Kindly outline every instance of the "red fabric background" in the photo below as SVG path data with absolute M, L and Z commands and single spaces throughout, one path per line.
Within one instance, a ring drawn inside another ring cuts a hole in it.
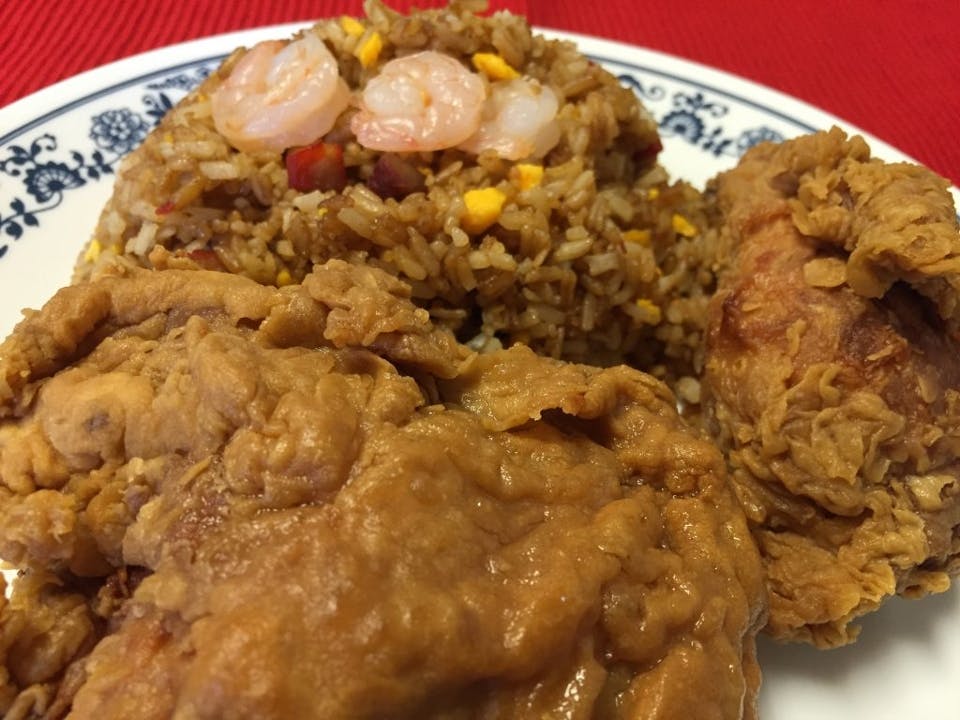
M 650 3 L 623 0 L 492 0 L 490 5 L 526 14 L 535 25 L 570 30 L 637 44 L 696 60 L 773 87 L 813 104 L 889 142 L 960 185 L 960 3 L 956 0 L 860 0 L 833 2 L 818 0 L 740 0 L 731 3 L 684 1 Z M 73 74 L 129 55 L 185 40 L 223 32 L 343 13 L 360 14 L 360 0 L 66 0 L 55 2 L 3 0 L 0 4 L 0 107 Z M 390 0 L 393 7 L 434 6 L 438 0 Z

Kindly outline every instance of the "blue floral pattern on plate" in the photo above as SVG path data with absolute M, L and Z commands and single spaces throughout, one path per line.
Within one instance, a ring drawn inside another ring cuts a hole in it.
M 124 107 L 106 110 L 91 116 L 89 135 L 94 147 L 85 150 L 59 148 L 58 138 L 47 132 L 34 138 L 28 145 L 12 144 L 4 148 L 6 156 L 0 160 L 0 174 L 21 182 L 22 192 L 8 201 L 9 212 L 0 214 L 0 259 L 6 255 L 9 245 L 3 238 L 20 240 L 28 229 L 40 227 L 39 215 L 54 209 L 62 203 L 66 192 L 113 175 L 117 164 L 124 156 L 137 147 L 181 97 L 209 75 L 216 65 L 203 64 L 189 72 L 181 72 L 143 86 L 145 93 L 141 98 L 143 108 L 140 112 Z
M 109 110 L 93 117 L 90 136 L 99 148 L 113 152 L 118 155 L 126 154 L 139 145 L 149 132 L 151 125 L 140 115 L 126 108 L 116 110 Z
M 618 76 L 621 82 L 632 89 L 648 105 L 662 102 L 669 97 L 673 107 L 659 116 L 658 121 L 662 136 L 679 138 L 715 156 L 726 156 L 738 157 L 755 144 L 766 140 L 779 141 L 785 139 L 783 134 L 765 125 L 744 130 L 735 136 L 726 132 L 723 126 L 714 122 L 729 114 L 729 105 L 716 100 L 708 100 L 703 91 L 689 93 L 680 91 L 670 94 L 660 85 L 645 85 L 634 75 L 625 73 Z

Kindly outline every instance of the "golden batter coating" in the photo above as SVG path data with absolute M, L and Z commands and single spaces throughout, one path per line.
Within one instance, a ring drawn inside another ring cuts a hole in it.
M 25 717 L 118 718 L 544 718 L 753 718 L 759 677 L 753 637 L 766 618 L 760 559 L 726 479 L 721 454 L 682 423 L 669 390 L 650 376 L 622 367 L 603 370 L 544 359 L 521 347 L 481 356 L 471 353 L 408 301 L 409 288 L 381 272 L 334 261 L 315 270 L 300 287 L 268 288 L 242 277 L 199 271 L 137 271 L 62 290 L 43 310 L 27 318 L 0 349 L 0 553 L 34 577 L 52 577 L 80 603 L 77 617 L 90 624 L 83 643 L 50 654 L 41 679 L 31 685 L 18 675 L 17 627 L 2 616 L 3 703 L 19 702 Z M 15 617 L 38 611 L 27 601 Z
M 960 337 L 957 333 L 960 244 L 954 207 L 943 180 L 921 167 L 872 161 L 865 143 L 836 129 L 777 145 L 768 144 L 750 151 L 737 168 L 720 176 L 712 187 L 723 218 L 722 240 L 730 246 L 730 263 L 711 303 L 704 388 L 714 430 L 728 454 L 734 483 L 766 562 L 771 595 L 770 632 L 778 638 L 807 640 L 823 646 L 842 644 L 857 636 L 851 621 L 893 595 L 943 591 L 960 566 Z

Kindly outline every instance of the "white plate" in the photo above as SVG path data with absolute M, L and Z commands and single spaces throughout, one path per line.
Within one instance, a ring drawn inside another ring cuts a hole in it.
M 270 27 L 204 39 L 136 56 L 83 74 L 0 109 L 0 336 L 5 336 L 19 318 L 21 307 L 37 307 L 69 279 L 72 266 L 109 194 L 117 162 L 153 125 L 162 113 L 236 46 L 289 35 L 301 24 Z M 918 601 L 895 600 L 865 621 L 862 639 L 853 646 L 827 652 L 799 646 L 778 646 L 762 638 L 759 646 L 765 682 L 761 694 L 761 716 L 768 720 L 882 720 L 956 717 L 960 703 L 960 591 Z M 661 123 L 665 147 L 661 159 L 672 174 L 700 185 L 716 173 L 731 166 L 744 149 L 761 139 L 785 138 L 838 124 L 850 131 L 858 130 L 830 115 L 790 97 L 719 71 L 642 48 L 570 34 L 549 32 L 578 42 L 583 50 L 632 86 Z M 901 152 L 867 135 L 875 155 L 890 160 L 908 159 Z

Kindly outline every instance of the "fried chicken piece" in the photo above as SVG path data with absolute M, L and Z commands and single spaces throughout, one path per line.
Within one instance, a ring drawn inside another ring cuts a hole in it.
M 753 636 L 764 621 L 765 595 L 761 563 L 715 447 L 682 423 L 669 390 L 647 375 L 622 367 L 604 370 L 543 359 L 522 347 L 482 356 L 471 353 L 408 301 L 408 287 L 381 272 L 334 261 L 315 270 L 300 287 L 268 288 L 238 276 L 198 271 L 140 271 L 62 290 L 43 310 L 28 317 L 0 349 L 0 480 L 0 550 L 30 573 L 45 572 L 97 585 L 86 600 L 101 616 L 97 646 L 83 659 L 50 661 L 46 671 L 66 674 L 53 711 L 36 703 L 31 716 L 85 718 L 508 718 L 753 718 L 759 680 Z
M 98 620 L 83 592 L 63 587 L 62 580 L 48 572 L 26 573 L 15 582 L 11 596 L 0 598 L 0 709 L 5 719 L 17 720 L 38 709 L 52 716 L 63 713 L 66 708 L 59 689 L 68 687 L 77 675 L 75 670 L 69 677 L 59 678 L 62 668 L 89 653 L 99 633 Z M 0 577 L 0 590 L 6 589 Z M 19 693 L 18 688 L 29 688 Z
M 727 453 L 733 481 L 767 567 L 771 597 L 769 631 L 774 637 L 831 646 L 853 641 L 859 629 L 850 623 L 896 593 L 910 596 L 945 590 L 960 566 L 960 347 L 956 331 L 960 246 L 954 207 L 942 180 L 923 168 L 872 161 L 864 141 L 835 129 L 777 145 L 766 144 L 748 152 L 737 168 L 719 176 L 711 188 L 724 219 L 722 238 L 730 247 L 731 259 L 710 306 L 704 390 L 713 429 Z

